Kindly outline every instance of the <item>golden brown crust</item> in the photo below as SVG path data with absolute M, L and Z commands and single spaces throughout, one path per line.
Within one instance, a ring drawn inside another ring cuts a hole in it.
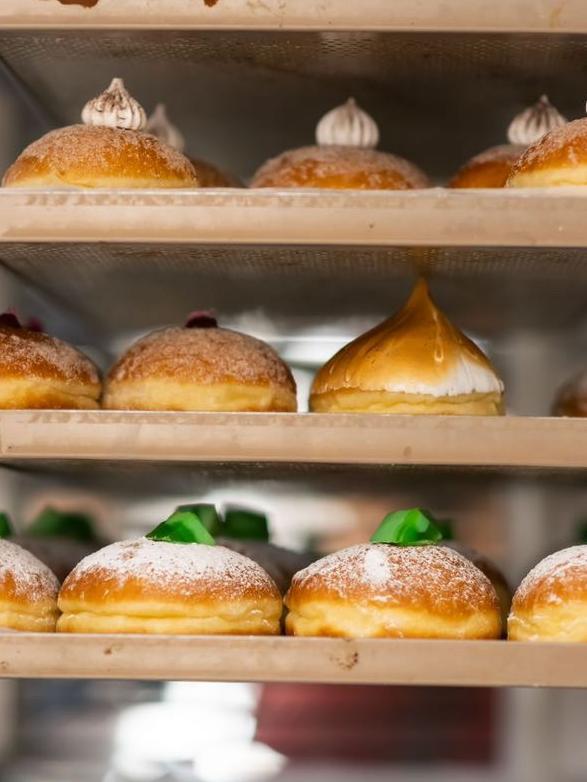
M 7 540 L 0 540 L 0 628 L 5 628 L 24 631 L 54 632 L 58 614 L 57 605 L 57 596 L 59 585 L 56 577 L 44 564 L 26 550 Z
M 96 409 L 101 391 L 101 384 L 98 370 L 90 359 L 73 347 L 62 341 L 43 333 L 0 325 L 0 408 L 25 409 L 33 408 L 60 409 Z
M 39 188 L 46 187 L 77 188 L 177 188 L 198 187 L 198 181 L 193 166 L 186 157 L 149 134 L 137 131 L 81 125 L 74 125 L 52 131 L 28 146 L 7 171 L 3 180 L 3 187 Z
M 243 188 L 242 183 L 235 177 L 230 174 L 225 172 L 209 162 L 195 158 L 190 158 L 191 162 L 195 169 L 199 185 L 199 187 L 208 188 L 221 188 L 230 187 Z
M 115 409 L 226 410 L 295 411 L 297 407 L 295 382 L 289 369 L 272 348 L 260 340 L 229 330 L 217 328 L 202 329 L 168 328 L 153 333 L 135 343 L 119 360 L 110 371 L 105 384 L 104 407 Z
M 508 144 L 491 148 L 475 156 L 462 166 L 449 183 L 448 188 L 504 188 L 514 165 L 526 149 L 522 146 Z
M 587 641 L 587 545 L 580 545 L 561 550 L 545 558 L 533 568 L 523 580 L 514 595 L 511 612 L 508 621 L 508 636 L 513 640 L 536 640 Z
M 488 638 L 499 637 L 501 626 L 498 598 L 490 582 L 469 560 L 442 546 L 403 547 L 380 544 L 364 544 L 346 549 L 316 562 L 295 576 L 285 600 L 289 612 L 286 621 L 287 632 L 298 635 L 333 635 L 345 637 L 421 637 Z
M 587 371 L 583 371 L 563 385 L 560 389 L 553 405 L 553 415 L 557 416 L 576 417 L 587 417 Z
M 570 122 L 551 131 L 527 149 L 515 165 L 507 182 L 507 187 L 538 187 L 587 185 L 587 118 Z
M 429 187 L 430 183 L 426 176 L 418 167 L 402 158 L 380 151 L 355 147 L 319 146 L 302 148 L 285 152 L 279 156 L 266 162 L 255 174 L 250 187 L 353 189 L 386 190 L 400 190 Z
M 253 633 L 278 634 L 282 605 L 279 590 L 264 570 L 254 562 L 221 546 L 164 543 L 141 539 L 113 544 L 81 561 L 64 582 L 59 595 L 59 608 L 64 613 L 57 624 L 60 632 L 126 632 Z

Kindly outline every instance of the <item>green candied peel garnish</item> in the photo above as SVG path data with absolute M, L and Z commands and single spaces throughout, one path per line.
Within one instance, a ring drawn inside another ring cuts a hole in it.
M 192 544 L 215 545 L 214 539 L 197 513 L 191 510 L 174 511 L 176 512 L 145 536 L 150 539 L 155 541 L 182 544 Z
M 31 535 L 46 537 L 51 537 L 55 536 L 71 538 L 80 542 L 92 542 L 97 540 L 92 519 L 89 515 L 81 512 L 70 512 L 60 511 L 48 506 L 42 510 L 27 528 L 26 532 Z
M 4 512 L 0 512 L 0 538 L 5 538 L 11 536 L 13 532 L 12 526 L 9 515 Z
M 442 539 L 442 532 L 430 517 L 422 510 L 417 508 L 393 512 L 387 515 L 371 538 L 371 542 L 403 546 L 414 546 L 429 545 L 437 543 Z
M 207 503 L 193 503 L 180 505 L 176 509 L 177 513 L 186 511 L 195 513 L 198 517 L 211 536 L 215 537 L 221 534 L 222 520 L 217 510 L 215 505 Z
M 267 542 L 270 540 L 267 516 L 258 512 L 236 508 L 228 508 L 224 514 L 224 523 L 222 526 L 222 535 L 226 537 L 243 540 L 253 540 Z

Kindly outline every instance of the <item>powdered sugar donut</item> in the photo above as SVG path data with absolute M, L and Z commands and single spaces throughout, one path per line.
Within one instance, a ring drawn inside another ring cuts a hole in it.
M 184 328 L 169 328 L 156 331 L 139 340 L 124 354 L 111 370 L 106 380 L 103 406 L 112 409 L 194 411 L 295 411 L 297 407 L 295 383 L 289 369 L 269 345 L 245 334 L 217 327 L 215 320 L 197 316 Z M 198 322 L 205 322 L 207 326 L 200 326 Z
M 61 632 L 178 634 L 245 634 L 268 635 L 279 633 L 282 608 L 281 596 L 275 584 L 264 570 L 250 559 L 220 546 L 172 543 L 141 538 L 111 544 L 81 561 L 64 582 L 59 595 L 59 607 L 62 612 L 57 629 Z
M 57 578 L 43 563 L 30 553 L 12 542 L 2 539 L 0 543 L 0 629 L 33 632 L 54 632 L 58 614 L 57 603 L 59 584 Z
M 289 612 L 286 619 L 287 634 L 305 636 L 425 638 L 481 639 L 499 638 L 501 631 L 500 608 L 496 593 L 488 578 L 463 556 L 441 545 L 401 546 L 381 544 L 362 544 L 348 548 L 320 560 L 295 575 L 285 601 Z
M 533 568 L 523 580 L 514 595 L 511 612 L 508 621 L 508 636 L 511 640 L 530 641 L 542 641 L 587 642 L 587 545 L 579 545 L 556 552 L 545 558 Z

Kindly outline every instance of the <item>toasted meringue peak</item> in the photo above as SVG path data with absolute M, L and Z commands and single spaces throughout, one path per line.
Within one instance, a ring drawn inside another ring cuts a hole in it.
M 432 301 L 426 281 L 419 279 L 408 300 L 398 313 L 350 343 L 331 359 L 319 373 L 314 383 L 313 393 L 326 393 L 343 389 L 426 395 L 440 398 L 470 394 L 503 393 L 503 384 L 488 359 L 478 347 L 451 323 Z
M 510 143 L 527 147 L 541 139 L 548 132 L 567 123 L 567 119 L 551 104 L 547 96 L 543 95 L 535 104 L 516 115 L 508 127 L 507 136 Z
M 84 124 L 93 126 L 114 128 L 139 131 L 144 130 L 146 125 L 146 114 L 140 103 L 133 98 L 126 89 L 123 80 L 115 77 L 108 88 L 103 93 L 87 102 L 82 111 L 82 120 Z
M 158 103 L 146 122 L 146 131 L 168 145 L 180 152 L 183 152 L 185 148 L 185 141 L 184 137 L 177 127 L 169 120 L 164 103 Z
M 375 148 L 379 140 L 379 129 L 373 118 L 359 107 L 352 97 L 346 103 L 330 111 L 321 118 L 316 129 L 316 139 L 319 146 L 343 146 L 367 148 Z

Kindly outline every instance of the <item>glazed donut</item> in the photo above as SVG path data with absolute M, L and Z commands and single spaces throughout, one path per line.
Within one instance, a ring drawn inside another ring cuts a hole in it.
M 291 412 L 297 409 L 295 382 L 288 368 L 273 349 L 262 341 L 237 332 L 216 327 L 216 321 L 205 315 L 194 315 L 185 328 L 169 328 L 154 332 L 136 342 L 119 360 L 110 371 L 106 379 L 103 406 L 110 409 L 200 411 L 234 411 Z
M 97 368 L 84 354 L 68 344 L 41 332 L 23 328 L 14 316 L 8 313 L 0 316 L 0 409 L 97 409 L 101 390 L 101 382 Z
M 429 187 L 428 178 L 418 167 L 403 158 L 374 149 L 378 142 L 379 132 L 376 123 L 350 99 L 346 104 L 326 114 L 319 123 L 316 131 L 317 145 L 288 151 L 266 162 L 252 178 L 251 188 L 310 188 L 379 190 L 383 189 L 400 190 Z
M 107 91 L 87 104 L 82 115 L 84 124 L 73 125 L 52 131 L 28 146 L 6 172 L 3 181 L 3 187 L 36 188 L 185 188 L 198 186 L 197 176 L 190 161 L 183 155 L 144 131 L 146 119 L 143 109 L 128 93 L 120 79 L 114 79 Z
M 60 591 L 58 604 L 62 612 L 57 628 L 59 632 L 82 633 L 136 633 L 187 635 L 239 634 L 272 635 L 279 634 L 282 602 L 279 590 L 264 570 L 254 562 L 221 546 L 173 543 L 140 538 L 110 545 L 82 560 L 67 578 Z
M 46 566 L 29 552 L 12 542 L 0 538 L 0 630 L 11 630 L 29 632 L 54 632 L 58 615 L 57 600 L 59 585 L 57 578 Z
M 503 413 L 503 385 L 488 359 L 476 345 L 452 325 L 431 300 L 426 283 L 420 280 L 403 308 L 394 316 L 352 342 L 339 351 L 316 375 L 311 389 L 310 410 L 321 413 L 346 412 L 453 415 L 497 415 Z
M 567 417 L 587 417 L 587 370 L 585 369 L 562 386 L 558 392 L 553 407 L 553 415 Z
M 372 543 L 353 546 L 321 559 L 295 575 L 285 601 L 287 609 L 286 630 L 288 634 L 302 636 L 329 636 L 353 638 L 407 638 L 482 639 L 499 638 L 501 631 L 500 608 L 496 593 L 487 577 L 466 558 L 446 547 L 437 545 L 399 546 Z
M 556 552 L 545 558 L 528 573 L 514 594 L 511 611 L 508 620 L 508 638 L 515 641 L 542 641 L 587 642 L 587 545 L 579 545 Z

